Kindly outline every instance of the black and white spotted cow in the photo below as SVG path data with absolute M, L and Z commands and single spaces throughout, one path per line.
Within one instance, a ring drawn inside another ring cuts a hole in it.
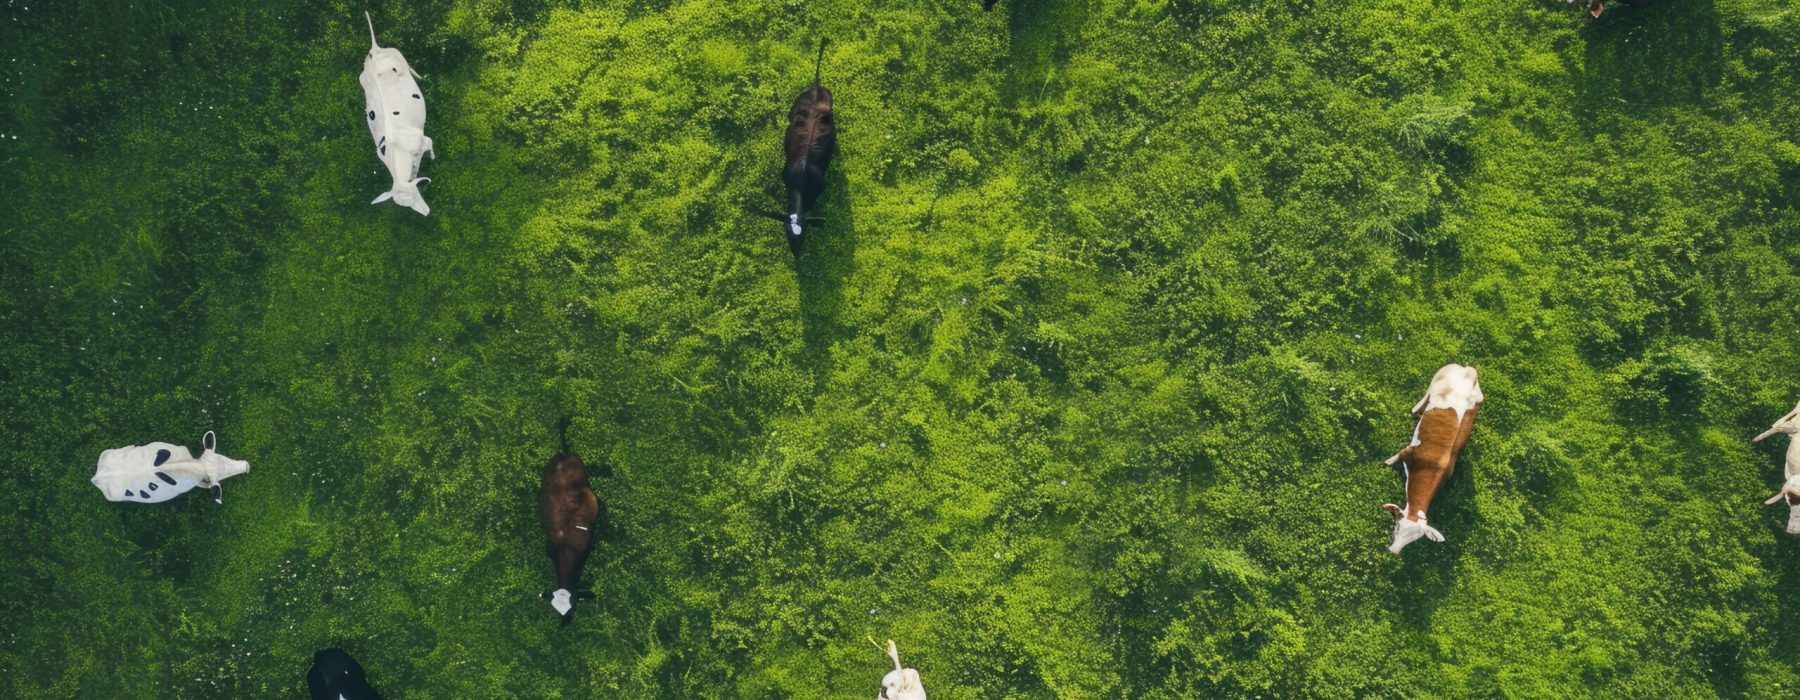
M 216 434 L 209 430 L 202 438 L 203 453 L 196 459 L 185 446 L 159 442 L 106 450 L 101 453 L 92 483 L 101 490 L 108 500 L 118 502 L 157 503 L 166 501 L 197 486 L 209 488 L 216 504 L 222 505 L 221 480 L 249 471 L 248 462 L 223 456 L 216 451 Z
M 378 155 L 392 177 L 391 189 L 377 197 L 372 204 L 390 200 L 427 216 L 430 211 L 419 190 L 419 185 L 429 182 L 430 178 L 417 177 L 422 158 L 428 152 L 436 159 L 432 140 L 424 134 L 426 108 L 415 72 L 398 49 L 378 46 L 371 20 L 365 11 L 365 18 L 369 23 L 371 43 L 359 81 L 365 92 L 366 102 L 364 116 L 370 130 Z

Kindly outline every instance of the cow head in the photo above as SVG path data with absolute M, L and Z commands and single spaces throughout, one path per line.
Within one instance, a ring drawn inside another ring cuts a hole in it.
M 1416 521 L 1405 517 L 1399 517 L 1396 522 L 1393 542 L 1388 551 L 1399 555 L 1403 548 L 1409 544 L 1423 537 L 1435 542 L 1443 542 L 1445 538 L 1441 533 L 1428 525 L 1423 517 Z
M 881 690 L 876 700 L 926 700 L 926 695 L 917 669 L 903 668 L 898 657 L 897 646 L 893 640 L 888 640 L 887 650 L 894 664 L 895 668 L 884 676 Z
M 567 626 L 572 620 L 574 612 L 574 600 L 591 600 L 596 596 L 590 591 L 571 591 L 567 589 L 557 589 L 557 590 L 545 592 L 543 596 L 557 613 L 563 626 Z
M 1785 433 L 1791 435 L 1800 434 L 1800 404 L 1795 409 L 1776 421 L 1770 429 L 1753 438 L 1753 442 L 1758 442 L 1778 433 Z
M 224 479 L 245 473 L 249 470 L 249 465 L 246 461 L 229 458 L 217 452 L 217 439 L 214 431 L 208 431 L 202 437 L 203 452 L 197 460 L 204 466 L 205 474 L 200 481 L 201 485 L 207 487 L 214 499 L 216 505 L 222 505 L 222 490 L 219 483 Z

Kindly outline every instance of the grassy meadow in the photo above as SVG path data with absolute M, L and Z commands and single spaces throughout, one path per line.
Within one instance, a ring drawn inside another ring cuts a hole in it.
M 1666 0 L 1638 8 L 1615 1 L 1598 21 L 1560 0 L 1003 0 L 989 13 L 975 0 L 504 0 L 309 2 L 6 0 L 0 11 L 0 509 L 0 696 L 24 698 L 300 698 L 314 649 L 348 649 L 388 698 L 871 698 L 889 664 L 872 640 L 895 639 L 933 698 L 1789 698 L 1800 695 L 1800 540 L 1781 533 L 1787 510 L 1760 505 L 1778 484 L 1787 437 L 1749 442 L 1800 399 L 1800 20 L 1794 0 Z M 1430 515 L 1449 540 L 1387 553 L 1400 481 L 1379 463 L 1410 439 L 1410 409 L 1439 365 L 1477 366 L 1487 398 L 1470 444 Z M 420 73 L 438 158 L 423 165 L 430 217 L 369 201 L 389 187 L 362 119 L 363 10 Z M 597 594 L 564 629 L 538 594 L 553 586 L 534 496 L 564 415 L 608 514 L 585 577 Z M 108 503 L 89 482 L 100 450 L 160 440 L 197 446 L 206 429 L 252 471 L 225 483 L 222 509 L 197 492 L 158 506 Z M 786 106 L 810 81 L 821 36 L 824 84 L 835 92 L 840 145 L 815 228 L 797 261 L 761 209 L 779 209 Z

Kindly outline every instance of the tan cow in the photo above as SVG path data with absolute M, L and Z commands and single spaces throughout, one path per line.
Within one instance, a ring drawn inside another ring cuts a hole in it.
M 1789 534 L 1800 534 L 1800 439 L 1791 439 L 1785 457 L 1785 482 L 1774 496 L 1765 501 L 1765 505 L 1772 505 L 1784 500 L 1790 508 L 1790 516 L 1786 530 Z M 1777 433 L 1785 433 L 1791 436 L 1800 434 L 1800 404 L 1795 409 L 1774 423 L 1772 428 L 1754 438 L 1752 442 L 1758 442 Z
M 1479 385 L 1478 373 L 1474 368 L 1450 363 L 1439 369 L 1432 379 L 1427 393 L 1411 411 L 1420 417 L 1411 444 L 1384 462 L 1390 466 L 1398 465 L 1405 483 L 1406 505 L 1384 504 L 1383 508 L 1397 517 L 1391 551 L 1398 555 L 1405 546 L 1423 536 L 1437 543 L 1444 541 L 1443 535 L 1427 524 L 1426 512 L 1439 487 L 1451 475 L 1458 455 L 1468 440 L 1484 397 Z

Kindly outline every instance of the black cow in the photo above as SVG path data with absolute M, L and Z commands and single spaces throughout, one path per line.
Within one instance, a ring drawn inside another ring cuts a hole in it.
M 810 222 L 806 215 L 815 205 L 826 184 L 825 175 L 836 148 L 832 93 L 820 83 L 820 72 L 826 42 L 821 40 L 813 83 L 796 98 L 790 110 L 785 142 L 786 163 L 783 178 L 788 190 L 788 212 L 784 221 L 789 247 L 795 257 L 800 254 L 804 235 Z
M 380 700 L 381 696 L 365 681 L 363 669 L 348 653 L 336 648 L 328 648 L 316 652 L 313 665 L 307 675 L 307 683 L 310 696 L 313 700 Z

